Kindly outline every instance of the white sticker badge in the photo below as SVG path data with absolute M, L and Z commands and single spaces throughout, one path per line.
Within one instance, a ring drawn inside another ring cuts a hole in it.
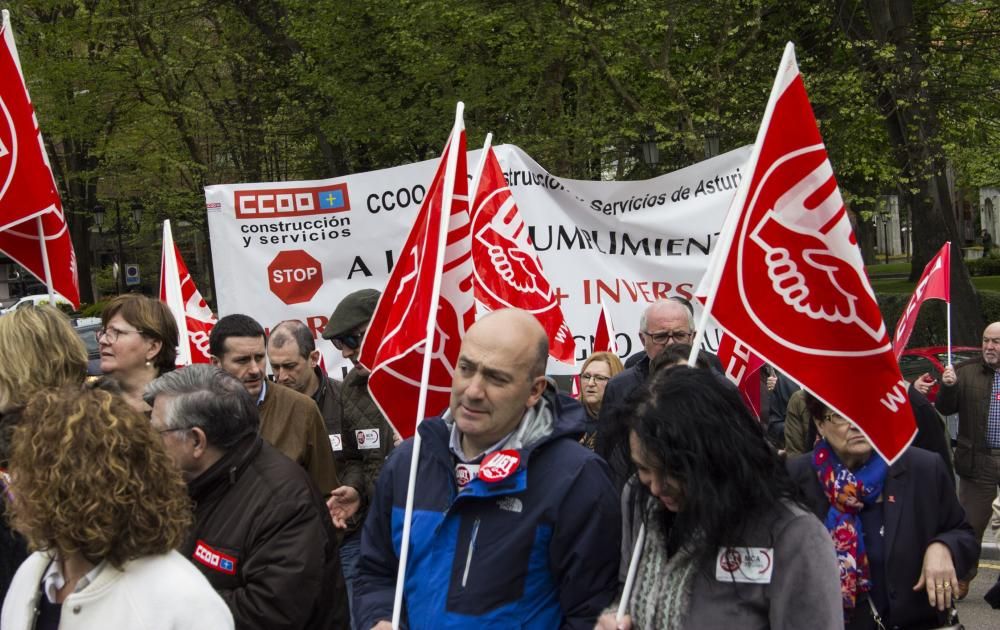
M 364 429 L 355 431 L 358 449 L 376 449 L 380 447 L 380 433 L 378 429 Z
M 773 548 L 751 547 L 720 547 L 716 565 L 716 580 L 727 582 L 770 584 L 773 572 Z
M 329 438 L 332 450 L 335 452 L 343 451 L 342 439 L 341 434 L 329 434 Z

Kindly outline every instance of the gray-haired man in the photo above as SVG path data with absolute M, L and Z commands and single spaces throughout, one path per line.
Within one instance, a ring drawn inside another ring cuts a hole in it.
M 195 563 L 227 603 L 239 628 L 272 628 L 331 629 L 348 627 L 348 606 L 339 560 L 336 536 L 323 501 L 305 470 L 259 437 L 259 411 L 242 383 L 219 368 L 201 364 L 163 375 L 147 386 L 145 399 L 152 407 L 151 425 L 161 434 L 167 451 L 178 465 L 195 505 L 194 522 L 188 539 L 180 551 Z

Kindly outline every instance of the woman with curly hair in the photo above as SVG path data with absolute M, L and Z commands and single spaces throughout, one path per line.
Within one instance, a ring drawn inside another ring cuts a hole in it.
M 19 409 L 39 392 L 66 387 L 80 387 L 86 378 L 87 366 L 87 350 L 63 313 L 52 306 L 42 305 L 22 308 L 0 318 L 0 495 L 5 486 L 10 431 L 17 421 Z M 16 570 L 27 556 L 27 550 L 23 538 L 11 530 L 3 517 L 4 503 L 0 500 L 0 602 L 5 595 Z
M 821 522 L 795 502 L 796 490 L 778 457 L 767 443 L 759 423 L 751 416 L 736 390 L 721 383 L 711 371 L 680 366 L 660 371 L 628 400 L 629 449 L 638 474 L 627 483 L 623 499 L 622 582 L 642 523 L 645 531 L 634 586 L 626 607 L 629 613 L 619 624 L 612 611 L 600 617 L 598 628 L 674 629 L 679 628 L 725 628 L 736 622 L 741 626 L 760 629 L 832 629 L 843 628 L 833 544 Z
M 28 403 L 12 435 L 10 459 L 11 484 L 6 498 L 13 526 L 25 536 L 34 552 L 19 568 L 4 603 L 0 623 L 2 630 L 57 629 L 64 618 L 66 627 L 83 628 L 201 629 L 234 628 L 229 609 L 198 570 L 174 550 L 183 540 L 192 517 L 186 487 L 149 421 L 118 396 L 102 390 L 65 389 L 40 394 Z
M 126 400 L 138 410 L 148 413 L 150 409 L 143 399 L 143 393 L 147 385 L 160 375 L 175 369 L 179 333 L 176 321 L 166 305 L 159 300 L 139 294 L 129 294 L 116 297 L 108 303 L 101 315 L 102 326 L 97 335 L 100 352 L 100 370 L 117 384 Z

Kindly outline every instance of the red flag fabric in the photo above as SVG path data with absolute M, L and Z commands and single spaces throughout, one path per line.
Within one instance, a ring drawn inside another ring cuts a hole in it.
M 606 305 L 602 303 L 593 342 L 593 352 L 608 352 L 617 353 L 617 344 L 615 340 L 616 334 Z
M 578 400 L 580 398 L 581 388 L 579 373 L 572 376 L 572 380 L 571 391 L 570 396 L 574 399 Z
M 945 243 L 932 260 L 927 264 L 911 298 L 899 321 L 895 330 L 893 350 L 897 360 L 902 354 L 906 347 L 918 316 L 919 310 L 925 300 L 930 299 L 939 299 L 950 303 L 950 261 L 951 241 Z
M 366 332 L 359 359 L 360 363 L 371 370 L 368 386 L 375 402 L 399 435 L 405 439 L 415 435 L 424 351 L 427 347 L 426 330 L 432 316 L 436 322 L 425 413 L 427 417 L 444 412 L 449 406 L 452 378 L 464 333 L 476 319 L 473 290 L 465 132 L 459 116 L 433 180 Z M 431 312 L 432 289 L 438 277 L 440 281 L 440 298 L 436 313 Z M 439 244 L 442 238 L 448 239 L 443 259 L 439 258 Z M 447 233 L 441 233 L 442 213 L 447 215 Z
M 748 347 L 739 343 L 729 335 L 723 334 L 720 340 L 717 355 L 724 369 L 725 376 L 737 386 L 745 403 L 754 415 L 760 420 L 761 414 L 761 395 L 759 371 L 765 365 L 764 361 L 750 351 Z
M 168 307 L 172 313 L 178 326 L 179 334 L 179 344 L 176 364 L 181 367 L 195 363 L 210 363 L 209 335 L 217 320 L 197 288 L 172 237 L 169 219 L 164 224 L 159 297 Z
M 489 311 L 512 307 L 523 309 L 533 314 L 546 330 L 549 342 L 549 355 L 555 360 L 574 365 L 575 341 L 562 312 L 555 291 L 544 275 L 540 259 L 531 242 L 528 231 L 509 189 L 501 167 L 491 146 L 485 152 L 485 163 L 476 193 L 472 213 L 472 254 L 475 282 L 475 298 Z
M 51 275 L 51 288 L 78 307 L 80 302 L 75 255 L 59 196 L 21 70 L 8 12 L 4 9 L 0 53 L 0 250 L 46 284 L 46 264 Z
M 725 248 L 715 254 L 722 257 L 707 308 L 725 332 L 802 385 L 839 414 L 851 420 L 863 431 L 879 454 L 891 464 L 915 437 L 916 428 L 904 381 L 892 351 L 887 330 L 870 287 L 844 205 L 795 60 L 793 46 L 788 43 L 747 171 L 734 199 L 721 241 Z

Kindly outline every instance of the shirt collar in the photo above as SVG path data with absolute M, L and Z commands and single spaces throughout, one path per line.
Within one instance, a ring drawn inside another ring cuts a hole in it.
M 268 380 L 266 377 L 261 379 L 262 385 L 261 390 L 258 397 L 256 403 L 258 407 L 263 404 L 266 395 Z
M 450 432 L 449 449 L 459 462 L 467 464 L 479 462 L 488 454 L 501 450 L 506 446 L 513 448 L 521 448 L 523 444 L 523 437 L 532 420 L 538 415 L 537 406 L 526 410 L 518 426 L 496 443 L 482 453 L 472 458 L 467 458 L 461 446 L 462 433 L 455 422 L 450 417 L 450 410 L 446 412 L 445 417 L 450 425 Z
M 42 588 L 45 595 L 50 603 L 56 603 L 58 591 L 64 587 L 66 583 L 66 579 L 62 572 L 60 558 L 58 551 L 52 554 L 52 560 L 49 564 L 42 578 Z M 92 568 L 88 573 L 78 580 L 73 592 L 76 593 L 81 591 L 96 580 L 96 579 L 105 566 L 106 562 L 102 561 Z

